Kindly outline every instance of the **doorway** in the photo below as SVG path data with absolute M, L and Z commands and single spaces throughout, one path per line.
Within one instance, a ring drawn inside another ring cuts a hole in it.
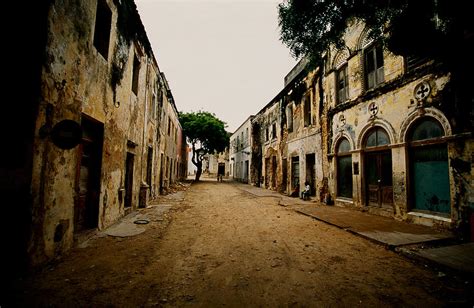
M 103 124 L 91 119 L 84 116 L 81 124 L 83 131 L 82 141 L 79 147 L 80 152 L 78 165 L 76 190 L 79 194 L 74 209 L 74 228 L 75 232 L 79 232 L 85 230 L 97 228 L 98 223 L 100 192 L 102 153 L 103 139 Z
M 244 181 L 245 183 L 249 183 L 249 160 L 246 160 L 245 163 L 244 177 Z
M 315 196 L 316 189 L 315 172 L 315 154 L 313 153 L 311 154 L 307 154 L 306 157 L 306 181 L 308 181 L 310 186 L 311 191 L 310 194 L 311 196 Z
M 387 146 L 390 144 L 390 140 L 385 130 L 380 127 L 374 127 L 367 135 L 365 142 L 365 151 L 366 151 L 364 159 L 365 163 L 366 204 L 370 206 L 376 206 L 380 207 L 393 208 L 392 160 L 392 156 L 390 148 Z
M 218 170 L 217 174 L 223 176 L 225 175 L 225 163 L 218 163 Z
M 133 153 L 127 152 L 125 170 L 125 198 L 124 207 L 129 208 L 132 206 L 133 196 L 133 181 L 134 161 L 134 157 L 135 155 Z
M 366 174 L 367 188 L 368 204 L 373 206 L 386 207 L 392 207 L 393 201 L 392 171 L 392 159 L 390 151 L 379 152 L 367 153 L 366 158 Z
M 276 156 L 272 156 L 272 187 L 270 188 L 275 189 L 276 189 L 277 185 L 277 163 Z

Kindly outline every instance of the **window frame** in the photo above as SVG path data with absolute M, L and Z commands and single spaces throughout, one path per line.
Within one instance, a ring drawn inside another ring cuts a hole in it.
M 93 45 L 97 52 L 106 60 L 108 60 L 109 53 L 110 49 L 110 34 L 112 27 L 112 11 L 109 6 L 105 0 L 98 0 L 97 2 L 94 28 Z
M 366 90 L 373 89 L 377 87 L 385 81 L 385 75 L 384 68 L 385 64 L 384 57 L 384 49 L 382 43 L 374 43 L 369 46 L 364 50 L 364 54 L 363 58 L 364 62 L 364 70 L 365 86 Z M 369 71 L 369 66 L 373 66 L 373 69 Z
M 346 62 L 345 64 L 339 67 L 336 71 L 335 77 L 336 89 L 336 103 L 339 104 L 346 102 L 349 98 L 349 86 L 348 69 L 348 65 Z M 344 85 L 345 86 L 341 87 L 341 81 L 340 77 L 341 73 L 343 74 L 343 78 L 342 78 Z
M 139 58 L 137 54 L 135 54 L 133 58 L 132 77 L 132 83 L 131 88 L 132 92 L 136 95 L 138 95 L 139 81 L 140 66 L 140 62 Z

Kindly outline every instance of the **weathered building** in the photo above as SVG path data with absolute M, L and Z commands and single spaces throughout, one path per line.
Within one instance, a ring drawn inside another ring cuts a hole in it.
M 456 124 L 456 117 L 469 115 L 455 115 L 449 96 L 450 74 L 435 62 L 425 59 L 405 58 L 393 55 L 368 36 L 367 31 L 362 23 L 355 22 L 349 25 L 345 38 L 346 46 L 343 50 L 331 50 L 326 61 L 324 86 L 326 115 L 328 122 L 327 142 L 328 154 L 328 175 L 330 192 L 336 203 L 362 208 L 401 219 L 431 225 L 436 224 L 457 228 L 464 218 L 463 214 L 472 204 L 468 193 L 472 188 L 473 171 L 471 167 L 473 148 L 472 132 Z
M 305 69 L 307 61 L 303 58 L 285 78 L 285 86 L 282 110 L 284 122 L 283 125 L 283 133 L 284 141 L 282 150 L 284 171 L 288 175 L 289 181 L 284 182 L 286 185 L 284 191 L 288 192 L 301 191 L 307 182 L 311 188 L 310 194 L 314 196 L 323 189 L 323 180 L 322 167 L 323 155 L 321 145 L 321 123 L 320 118 L 322 109 L 320 99 L 321 89 L 319 88 L 320 80 L 319 71 L 308 73 Z
M 252 120 L 252 149 L 251 182 L 263 186 L 268 189 L 280 191 L 284 191 L 286 179 L 283 174 L 282 163 L 283 160 L 281 148 L 282 144 L 282 123 L 281 108 L 282 104 L 280 95 L 278 95 L 260 111 L 255 116 Z
M 228 147 L 222 152 L 211 154 L 205 154 L 204 161 L 203 172 L 209 176 L 213 177 L 219 175 L 223 175 L 224 177 L 228 177 L 230 173 L 229 151 Z
M 161 191 L 168 189 L 170 185 L 174 184 L 177 180 L 185 179 L 187 175 L 187 146 L 178 117 L 178 112 L 169 86 L 164 74 L 162 72 L 163 87 L 159 104 L 160 108 L 159 120 L 160 126 L 159 132 L 160 148 L 159 167 L 160 173 L 159 186 Z
M 250 167 L 252 159 L 251 146 L 252 142 L 251 127 L 253 116 L 251 116 L 246 119 L 236 131 L 231 135 L 230 140 L 230 148 L 229 152 L 230 160 L 230 176 L 235 180 L 240 181 L 245 183 L 249 183 L 250 173 Z
M 160 71 L 133 1 L 99 0 L 67 1 L 46 1 L 38 6 L 39 21 L 38 38 L 31 41 L 38 45 L 31 46 L 31 51 L 37 51 L 41 56 L 35 57 L 29 70 L 33 74 L 24 85 L 24 92 L 30 93 L 26 100 L 30 109 L 14 109 L 12 115 L 27 127 L 21 147 L 23 157 L 14 165 L 1 167 L 2 191 L 19 201 L 12 213 L 21 221 L 14 254 L 31 264 L 38 264 L 52 259 L 70 249 L 77 238 L 91 230 L 102 229 L 114 223 L 121 217 L 140 206 L 145 206 L 149 198 L 156 196 L 162 184 L 162 158 L 165 154 L 172 160 L 168 168 L 172 173 L 166 179 L 173 181 L 185 174 L 186 159 L 184 143 L 171 93 Z M 174 125 L 172 140 L 164 137 L 164 113 Z
M 396 56 L 387 51 L 379 42 L 369 37 L 363 23 L 354 21 L 347 26 L 344 49 L 332 48 L 326 52 L 323 66 L 310 71 L 306 70 L 304 59 L 285 77 L 285 88 L 252 119 L 252 148 L 251 183 L 290 194 L 300 192 L 305 181 L 309 182 L 316 200 L 341 206 L 348 206 L 411 222 L 457 229 L 466 225 L 473 208 L 473 141 L 470 121 L 462 121 L 458 118 L 471 116 L 458 114 L 452 102 L 451 75 L 443 65 L 429 59 Z

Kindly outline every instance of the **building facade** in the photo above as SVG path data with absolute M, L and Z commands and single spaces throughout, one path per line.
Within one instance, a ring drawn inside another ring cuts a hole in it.
M 405 220 L 431 225 L 441 225 L 447 227 L 458 227 L 465 218 L 462 214 L 473 204 L 468 192 L 472 190 L 472 169 L 459 166 L 472 164 L 473 143 L 472 134 L 464 127 L 457 126 L 449 96 L 450 86 L 450 73 L 429 59 L 405 58 L 393 55 L 368 36 L 367 31 L 362 23 L 352 23 L 345 37 L 346 48 L 342 50 L 330 50 L 325 70 L 326 116 L 328 120 L 327 146 L 328 150 L 328 173 L 330 193 L 335 197 L 336 204 L 345 204 Z
M 396 56 L 388 51 L 376 40 L 370 38 L 363 23 L 355 21 L 349 24 L 345 37 L 345 47 L 341 49 L 330 48 L 326 53 L 323 66 L 310 70 L 305 68 L 306 60 L 300 61 L 285 78 L 285 86 L 279 94 L 254 116 L 251 127 L 252 143 L 251 183 L 298 197 L 305 182 L 309 182 L 314 200 L 340 206 L 346 206 L 406 221 L 458 230 L 467 224 L 474 206 L 473 183 L 473 147 L 472 128 L 457 118 L 470 116 L 457 114 L 453 102 L 451 74 L 443 65 L 429 59 Z
M 240 181 L 245 183 L 249 183 L 250 177 L 250 167 L 252 159 L 252 154 L 251 149 L 252 139 L 251 130 L 252 120 L 254 116 L 251 116 L 231 135 L 230 140 L 229 154 L 230 158 L 230 176 L 235 180 Z
M 204 156 L 203 173 L 211 177 L 217 177 L 217 175 L 221 175 L 226 178 L 230 176 L 230 172 L 229 151 L 227 147 L 223 152 L 212 154 L 207 154 Z
M 21 149 L 30 149 L 16 166 L 1 166 L 3 192 L 14 198 L 21 198 L 12 213 L 20 221 L 13 255 L 23 263 L 40 264 L 59 256 L 71 248 L 83 236 L 93 230 L 106 228 L 134 209 L 145 206 L 150 198 L 155 198 L 163 185 L 168 185 L 186 174 L 185 142 L 177 118 L 177 111 L 164 75 L 160 71 L 133 1 L 89 0 L 38 3 L 39 38 L 31 48 L 41 54 L 32 64 L 37 66 L 28 83 L 24 84 L 24 92 L 33 93 L 26 100 L 31 108 L 22 114 L 22 109 L 15 109 L 11 116 L 17 116 L 26 127 L 32 127 L 26 132 Z M 168 174 L 163 174 L 163 157 L 169 157 Z M 165 116 L 172 124 L 172 135 L 165 129 Z

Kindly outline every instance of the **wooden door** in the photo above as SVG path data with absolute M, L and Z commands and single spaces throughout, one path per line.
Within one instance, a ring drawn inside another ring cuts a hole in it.
M 82 122 L 83 134 L 83 138 L 79 150 L 79 159 L 76 185 L 77 197 L 74 209 L 74 224 L 75 232 L 95 228 L 98 226 L 98 220 L 100 196 L 101 168 L 103 135 L 103 124 L 84 118 Z
M 390 151 L 385 151 L 381 152 L 374 152 L 366 154 L 366 171 L 365 175 L 367 196 L 367 204 L 369 205 L 383 207 L 392 207 L 393 203 L 392 169 L 392 160 Z
M 451 208 L 450 203 L 449 178 L 449 172 L 447 146 L 444 144 L 424 147 L 416 147 L 411 150 L 411 170 L 413 185 L 414 208 L 418 210 L 423 210 L 432 212 L 449 213 Z

